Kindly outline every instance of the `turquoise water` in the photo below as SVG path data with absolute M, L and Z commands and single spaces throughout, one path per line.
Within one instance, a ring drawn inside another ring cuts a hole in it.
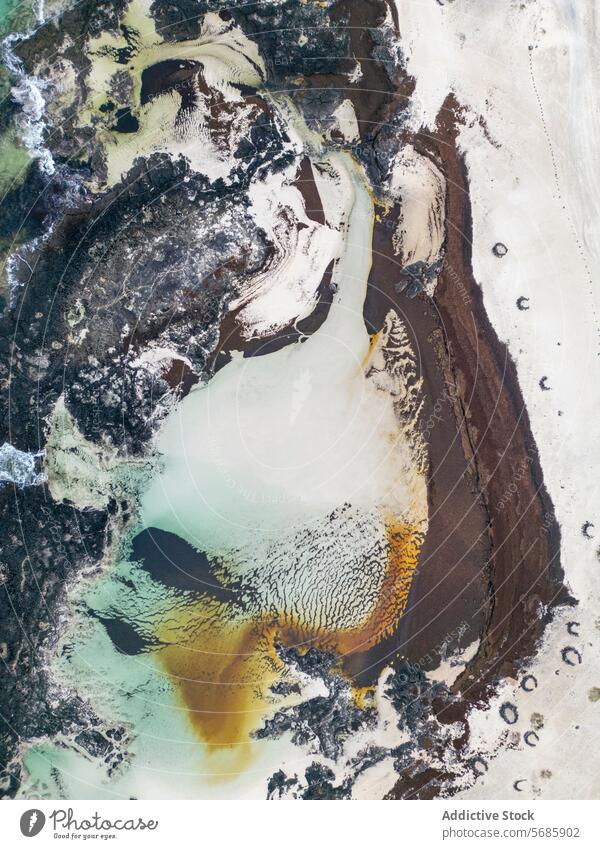
M 7 107 L 12 81 L 4 65 L 0 61 L 0 189 L 6 190 L 15 178 L 21 176 L 28 163 L 30 158 L 26 150 L 19 146 L 12 126 L 6 126 L 3 113 Z M 12 32 L 26 32 L 32 28 L 35 23 L 35 18 L 32 1 L 22 2 L 22 0 L 0 0 L 0 39 L 4 38 Z
M 14 31 L 26 31 L 31 28 L 35 21 L 35 16 L 33 12 L 33 3 L 29 0 L 22 2 L 22 0 L 0 0 L 0 38 Z
M 104 722 L 126 728 L 123 762 L 112 765 L 91 757 L 69 738 L 38 741 L 25 752 L 22 797 L 93 798 L 120 796 L 127 798 L 264 798 L 267 778 L 283 764 L 303 758 L 290 740 L 258 740 L 251 735 L 272 712 L 287 706 L 286 695 L 271 686 L 291 673 L 278 657 L 277 644 L 335 646 L 342 656 L 366 648 L 395 623 L 391 616 L 415 561 L 413 539 L 428 520 L 426 485 L 409 440 L 396 415 L 395 399 L 408 394 L 403 374 L 394 371 L 408 344 L 399 329 L 370 338 L 362 316 L 372 258 L 374 200 L 362 168 L 348 153 L 328 152 L 321 139 L 308 129 L 292 105 L 283 97 L 273 101 L 291 130 L 309 151 L 336 261 L 332 272 L 333 296 L 326 320 L 310 337 L 258 358 L 235 356 L 205 385 L 196 387 L 169 415 L 153 445 L 162 458 L 151 482 L 143 490 L 139 512 L 140 528 L 175 535 L 232 575 L 231 596 L 223 600 L 212 592 L 189 594 L 154 581 L 123 547 L 124 558 L 73 589 L 69 622 L 51 667 L 56 683 L 88 701 Z M 116 462 L 86 445 L 76 458 L 98 456 L 98 473 L 82 472 L 67 464 L 63 477 L 79 507 L 93 503 L 96 479 L 117 486 Z M 254 186 L 257 218 L 270 233 L 276 212 L 286 201 L 275 178 L 264 201 L 262 186 Z M 153 648 L 127 655 L 113 643 L 102 619 L 122 622 Z M 74 457 L 64 437 L 48 447 L 51 493 L 58 497 L 51 456 Z M 303 699 L 300 684 L 292 678 L 289 697 Z M 409 557 L 400 556 L 410 541 Z
M 366 644 L 372 620 L 380 631 L 376 600 L 387 568 L 386 517 L 415 523 L 426 519 L 426 492 L 396 423 L 391 392 L 364 374 L 371 343 L 362 315 L 370 268 L 374 206 L 363 171 L 348 154 L 326 154 L 321 161 L 320 185 L 330 220 L 341 221 L 344 243 L 332 276 L 336 289 L 326 321 L 310 338 L 257 358 L 234 357 L 207 384 L 193 391 L 168 415 L 155 444 L 162 460 L 141 496 L 140 518 L 143 528 L 168 530 L 227 565 L 236 578 L 249 578 L 252 598 L 238 609 L 234 603 L 164 588 L 133 562 L 124 560 L 77 587 L 68 629 L 57 652 L 52 671 L 60 685 L 85 697 L 107 723 L 121 724 L 127 731 L 126 758 L 115 770 L 83 753 L 72 740 L 46 740 L 30 747 L 23 758 L 26 775 L 20 798 L 265 798 L 268 777 L 278 768 L 306 756 L 288 740 L 256 740 L 251 734 L 274 710 L 286 707 L 285 695 L 273 694 L 272 683 L 290 672 L 280 668 L 274 645 L 277 636 L 294 645 L 314 635 L 347 637 L 347 651 Z M 130 655 L 119 652 L 102 623 L 91 612 L 129 624 L 156 649 Z M 339 521 L 337 506 L 347 504 Z
M 0 58 L 0 205 L 5 194 L 23 179 L 31 159 L 30 154 L 18 140 L 16 130 L 8 112 L 10 101 L 10 91 L 13 81 Z M 32 1 L 22 2 L 18 0 L 0 0 L 0 39 L 3 39 L 12 32 L 29 30 L 35 22 Z M 11 238 L 7 243 L 0 242 L 0 272 L 1 278 L 0 287 L 4 289 L 4 263 L 7 250 L 12 242 Z

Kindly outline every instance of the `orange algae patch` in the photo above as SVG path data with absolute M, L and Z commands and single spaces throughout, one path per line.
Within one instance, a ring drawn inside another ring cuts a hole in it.
M 367 687 L 353 688 L 352 693 L 352 698 L 355 705 L 362 710 L 373 706 L 374 687 L 368 685 Z
M 361 363 L 359 370 L 363 372 L 366 371 L 367 367 L 374 352 L 381 340 L 384 332 L 380 330 L 369 337 L 369 345 Z
M 206 743 L 211 769 L 238 772 L 251 761 L 253 744 L 249 733 L 260 725 L 267 705 L 269 688 L 278 677 L 282 666 L 273 648 L 273 640 L 267 640 L 264 624 L 232 617 L 224 605 L 215 606 L 204 600 L 178 611 L 178 620 L 172 620 L 160 633 L 160 639 L 168 644 L 159 652 L 158 657 L 186 708 L 188 719 L 199 738 Z
M 377 603 L 363 624 L 357 628 L 338 632 L 334 637 L 339 651 L 344 655 L 350 655 L 355 652 L 363 652 L 371 648 L 384 638 L 392 634 L 405 610 L 413 577 L 417 567 L 418 557 L 423 541 L 423 532 L 413 525 L 389 520 L 386 524 L 388 547 L 386 572 Z
M 339 655 L 339 670 L 343 672 L 346 658 L 369 649 L 393 632 L 406 608 L 410 588 L 424 534 L 415 525 L 389 520 L 387 524 L 387 568 L 377 602 L 360 625 L 353 629 L 324 631 L 309 622 L 301 622 L 287 614 L 262 615 L 257 621 L 232 614 L 227 605 L 203 599 L 178 611 L 175 617 L 160 630 L 159 638 L 168 645 L 159 652 L 159 657 L 187 711 L 188 718 L 199 738 L 206 743 L 211 767 L 226 774 L 243 770 L 252 759 L 256 745 L 249 735 L 263 724 L 264 718 L 276 705 L 270 687 L 283 676 L 285 669 L 274 648 L 278 641 L 287 646 L 296 646 L 301 653 L 311 647 L 316 647 Z M 366 705 L 373 696 L 373 687 L 354 689 L 353 696 L 358 705 Z M 285 705 L 278 698 L 277 709 Z

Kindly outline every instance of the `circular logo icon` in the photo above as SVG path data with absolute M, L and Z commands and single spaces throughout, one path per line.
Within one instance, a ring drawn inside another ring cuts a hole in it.
M 23 835 L 29 837 L 33 837 L 40 833 L 44 826 L 46 817 L 40 809 L 31 809 L 24 812 L 20 819 L 20 828 Z

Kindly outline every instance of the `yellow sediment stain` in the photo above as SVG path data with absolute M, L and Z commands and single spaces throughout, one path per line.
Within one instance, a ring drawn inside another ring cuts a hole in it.
M 201 601 L 179 611 L 178 618 L 173 619 L 159 632 L 159 638 L 167 644 L 160 652 L 158 657 L 186 708 L 188 719 L 197 734 L 207 745 L 210 770 L 225 775 L 242 771 L 251 760 L 256 743 L 251 740 L 250 732 L 260 726 L 267 705 L 269 688 L 278 679 L 282 665 L 276 654 L 267 623 L 232 618 L 225 605 Z
M 381 212 L 377 212 L 375 217 L 377 222 L 380 222 L 388 216 L 393 206 L 392 202 L 386 198 L 382 198 L 376 197 L 373 193 L 374 207 Z
M 187 710 L 189 720 L 198 736 L 206 743 L 209 768 L 224 777 L 244 770 L 253 759 L 258 743 L 252 740 L 251 733 L 262 725 L 265 717 L 275 706 L 270 689 L 286 670 L 275 649 L 277 641 L 287 646 L 297 646 L 301 652 L 312 646 L 336 653 L 339 657 L 339 671 L 344 672 L 345 661 L 355 653 L 367 651 L 393 632 L 406 608 L 410 588 L 423 538 L 422 531 L 416 526 L 391 519 L 386 523 L 388 544 L 386 573 L 377 602 L 360 625 L 353 629 L 322 631 L 310 622 L 301 622 L 289 613 L 265 614 L 257 620 L 249 620 L 241 615 L 232 616 L 226 604 L 201 600 L 184 608 L 162 628 L 158 636 L 167 645 L 159 652 L 159 659 Z M 363 687 L 352 691 L 356 704 L 365 707 L 373 697 L 373 687 Z
M 367 651 L 386 637 L 393 633 L 406 608 L 411 584 L 417 565 L 419 552 L 423 541 L 423 533 L 417 526 L 388 519 L 386 526 L 388 546 L 386 572 L 377 603 L 359 628 L 338 632 L 335 636 L 338 649 L 343 655 Z
M 381 340 L 382 336 L 382 331 L 380 330 L 369 337 L 369 345 L 367 351 L 360 364 L 359 371 L 365 372 L 369 364 L 373 354 Z
M 358 708 L 363 709 L 372 706 L 374 693 L 374 689 L 371 685 L 366 687 L 355 687 L 352 691 L 352 697 L 355 704 Z

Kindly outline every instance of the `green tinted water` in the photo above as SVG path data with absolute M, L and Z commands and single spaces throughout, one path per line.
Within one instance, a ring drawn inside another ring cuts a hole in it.
M 11 122 L 6 120 L 6 112 L 10 105 L 10 90 L 12 81 L 4 65 L 0 63 L 0 195 L 4 195 L 17 182 L 23 177 L 30 160 L 30 156 L 28 152 L 19 142 Z M 0 38 L 4 38 L 12 32 L 27 32 L 35 23 L 35 16 L 31 0 L 24 2 L 20 0 L 0 0 Z

